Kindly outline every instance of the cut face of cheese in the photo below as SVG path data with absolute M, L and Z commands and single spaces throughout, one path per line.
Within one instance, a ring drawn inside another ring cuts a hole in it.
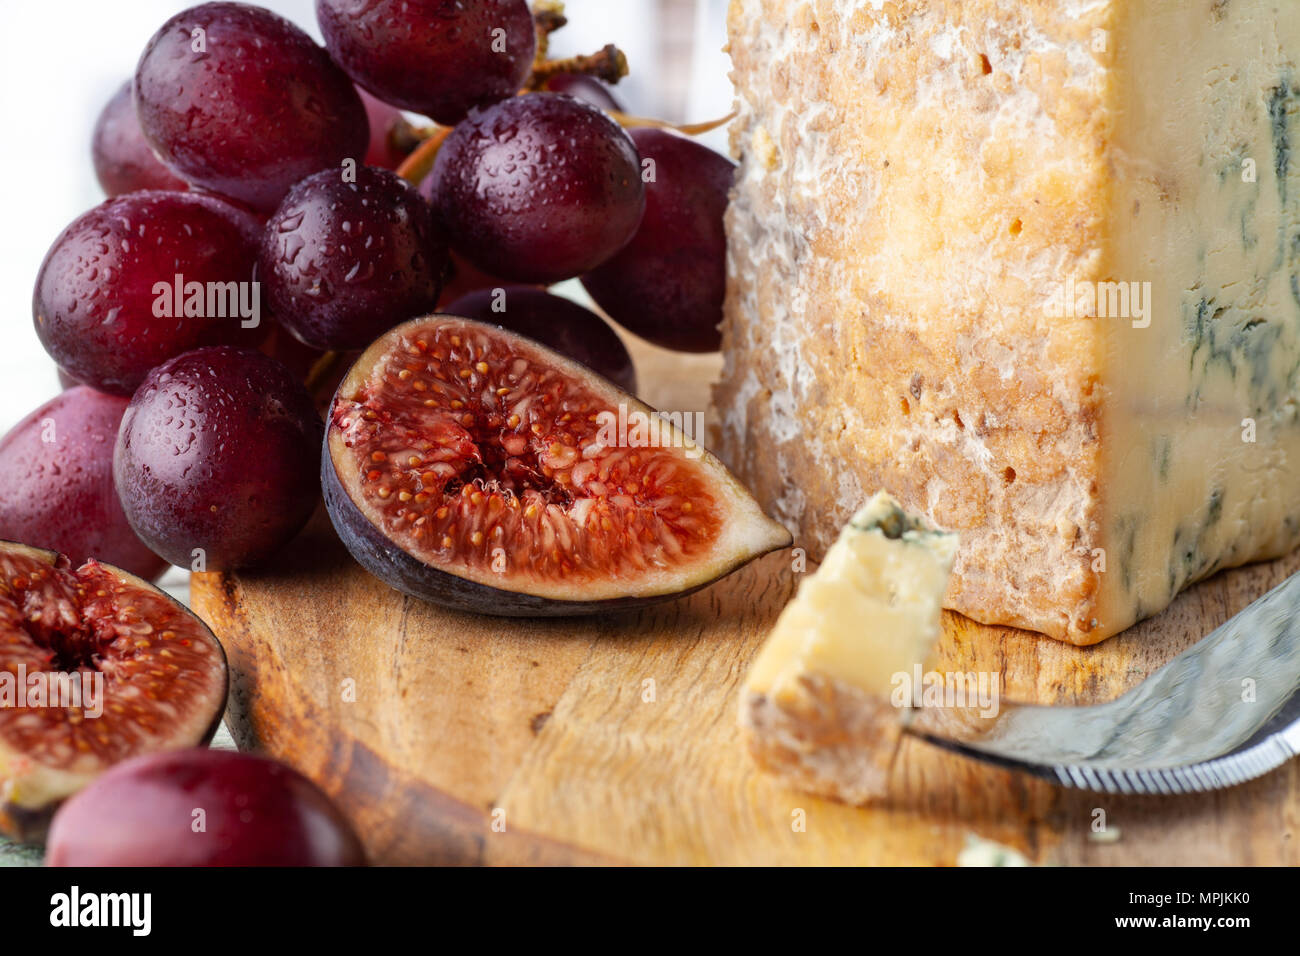
M 945 604 L 981 622 L 1022 626 L 1079 644 L 1095 643 L 1164 608 L 1181 589 L 1219 569 L 1283 554 L 1300 542 L 1300 163 L 1291 153 L 1300 129 L 1300 13 L 1279 0 L 733 0 L 729 30 L 739 101 L 732 142 L 742 165 L 729 215 L 729 284 L 724 331 L 725 371 L 717 390 L 723 455 L 814 556 L 823 553 L 865 488 L 884 487 L 962 541 Z
M 892 675 L 929 662 L 940 633 L 941 604 L 956 553 L 957 536 L 933 530 L 919 518 L 907 514 L 893 497 L 880 492 L 854 516 L 815 573 L 801 584 L 797 596 L 783 611 L 770 638 L 755 661 L 746 685 L 749 690 L 781 697 L 797 692 L 799 679 L 813 672 L 846 682 L 869 693 L 889 696 Z
M 751 751 L 761 764 L 791 777 L 800 787 L 859 803 L 883 790 L 888 764 L 901 731 L 901 713 L 889 700 L 898 673 L 910 677 L 915 668 L 928 669 L 940 634 L 941 602 L 957 550 L 957 536 L 932 529 L 925 521 L 903 511 L 896 500 L 882 492 L 853 517 L 814 574 L 804 581 L 753 664 L 742 692 L 741 722 Z

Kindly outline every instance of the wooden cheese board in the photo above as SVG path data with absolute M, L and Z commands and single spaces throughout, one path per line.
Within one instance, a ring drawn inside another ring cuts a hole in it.
M 1005 844 L 1039 864 L 1300 864 L 1300 760 L 1236 790 L 1181 797 L 1120 797 L 1082 793 L 974 763 L 908 739 L 896 757 L 888 797 L 863 810 L 808 796 L 757 770 L 739 745 L 736 699 L 746 668 L 799 580 L 788 552 L 771 555 L 692 597 L 637 612 L 568 620 L 499 619 L 445 611 L 394 592 L 355 565 L 320 512 L 277 562 L 254 575 L 194 574 L 191 601 L 228 649 L 233 677 L 228 725 L 240 747 L 262 749 L 301 768 L 339 801 L 358 827 L 374 863 L 387 864 L 952 864 L 971 835 Z M 1014 629 L 983 626 L 950 612 L 944 616 L 943 667 L 1002 674 L 1006 699 L 1063 704 L 1093 703 L 1122 693 L 1299 567 L 1300 555 L 1220 574 L 1184 594 L 1162 615 L 1094 648 L 1077 648 Z M 685 357 L 632 342 L 645 400 L 665 410 L 706 410 L 717 358 Z

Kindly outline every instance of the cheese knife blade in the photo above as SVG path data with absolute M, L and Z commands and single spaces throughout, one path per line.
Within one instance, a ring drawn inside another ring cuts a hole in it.
M 904 721 L 909 732 L 941 747 L 996 764 L 1050 779 L 1064 786 L 1108 793 L 1184 793 L 1227 788 L 1264 775 L 1300 753 L 1300 577 L 1299 573 L 1284 581 L 1129 691 L 1111 701 L 1091 706 L 1038 706 L 1002 703 L 995 714 L 985 717 L 969 707 L 958 709 L 927 708 L 909 711 Z

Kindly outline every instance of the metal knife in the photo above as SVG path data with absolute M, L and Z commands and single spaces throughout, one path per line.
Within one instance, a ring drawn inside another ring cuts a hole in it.
M 1113 793 L 1186 793 L 1231 787 L 1270 772 L 1300 752 L 1300 577 L 1297 573 L 1283 582 L 1129 691 L 1110 702 L 1089 706 L 1037 706 L 1002 703 L 994 716 L 982 717 L 974 708 L 909 710 L 903 718 L 908 732 L 934 744 L 976 759 L 1046 778 L 1066 787 Z

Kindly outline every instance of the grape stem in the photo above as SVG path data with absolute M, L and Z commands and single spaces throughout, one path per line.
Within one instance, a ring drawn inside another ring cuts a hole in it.
M 535 63 L 528 89 L 541 89 L 552 76 L 563 74 L 577 74 L 591 76 L 610 84 L 616 84 L 629 73 L 626 55 L 613 44 L 607 44 L 604 48 L 591 55 L 580 55 L 558 60 L 546 60 Z
M 432 169 L 437 153 L 452 130 L 451 127 L 436 126 L 431 128 L 426 138 L 407 157 L 396 169 L 396 173 L 411 183 L 418 186 Z
M 618 111 L 608 110 L 607 113 L 624 128 L 635 128 L 648 127 L 673 130 L 680 133 L 691 136 L 701 135 L 723 126 L 738 116 L 738 112 L 734 111 L 720 118 L 706 122 L 691 124 L 674 124 L 666 121 L 650 118 L 632 116 Z
M 535 59 L 535 66 L 546 61 L 549 49 L 549 35 L 567 24 L 567 18 L 564 11 L 564 3 L 559 0 L 534 0 L 533 15 L 537 39 Z

